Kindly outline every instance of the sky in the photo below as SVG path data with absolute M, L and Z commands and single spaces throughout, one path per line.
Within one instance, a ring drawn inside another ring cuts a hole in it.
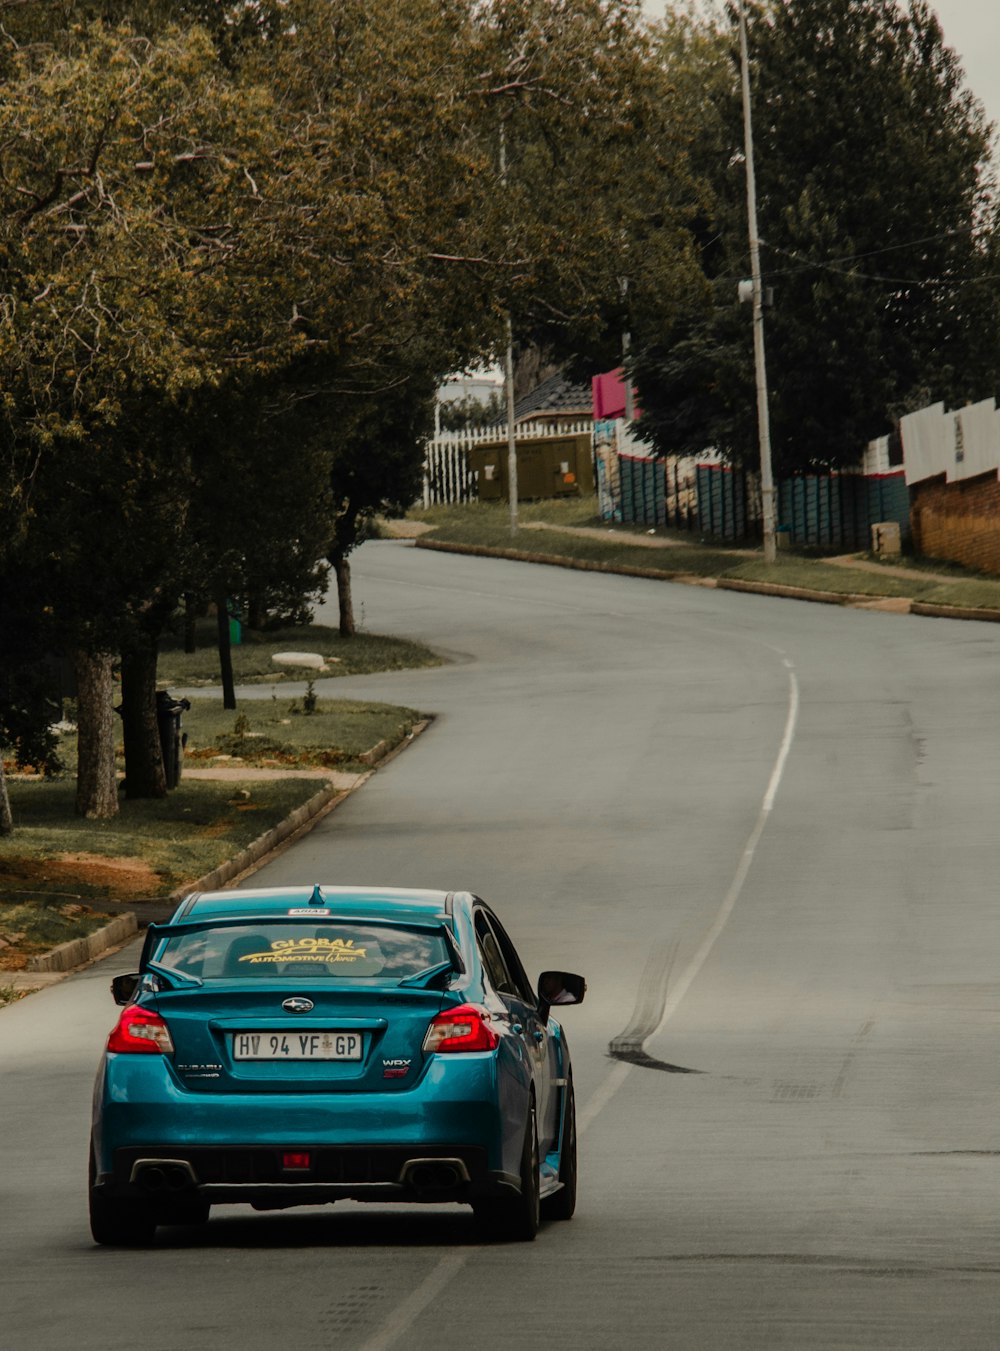
M 988 118 L 996 124 L 995 139 L 1000 139 L 1000 0 L 932 0 L 932 7 L 937 13 L 947 43 L 957 54 L 965 71 L 967 85 L 984 106 Z M 650 16 L 662 15 L 669 0 L 646 0 L 645 7 Z
M 932 5 L 940 21 L 946 42 L 957 54 L 965 71 L 967 85 L 984 106 L 988 117 L 1000 128 L 1000 7 L 995 0 L 937 0 Z

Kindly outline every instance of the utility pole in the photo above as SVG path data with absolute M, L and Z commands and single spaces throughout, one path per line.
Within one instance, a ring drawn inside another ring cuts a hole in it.
M 746 13 L 744 0 L 739 0 L 739 26 L 747 199 L 752 286 L 754 348 L 762 495 L 764 559 L 770 564 L 776 561 L 775 511 L 764 338 L 763 291 L 761 275 L 754 164 Z
M 508 306 L 506 315 L 505 388 L 507 415 L 508 468 L 508 488 L 510 523 L 510 534 L 516 536 L 518 529 L 518 504 L 517 453 L 514 422 L 514 405 L 513 342 L 511 312 Z M 507 178 L 505 125 L 501 120 L 500 129 L 500 174 L 502 187 L 506 188 Z
M 622 332 L 622 355 L 623 365 L 625 406 L 624 411 L 625 420 L 630 423 L 634 420 L 634 394 L 628 370 L 628 361 L 630 353 L 631 343 L 630 331 L 626 330 Z M 623 277 L 620 281 L 620 287 L 623 305 L 627 304 L 628 286 L 628 277 Z

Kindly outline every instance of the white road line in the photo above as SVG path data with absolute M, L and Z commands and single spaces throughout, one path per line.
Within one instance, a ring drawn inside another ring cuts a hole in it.
M 789 674 L 789 704 L 783 738 L 754 829 L 747 841 L 734 878 L 713 923 L 665 1001 L 662 1016 L 650 1035 L 660 1030 L 676 1010 L 704 964 L 730 916 L 740 895 L 774 803 L 794 737 L 799 707 L 799 687 L 791 662 L 786 658 L 784 662 Z
M 800 703 L 798 683 L 793 664 L 786 656 L 781 659 L 788 673 L 789 690 L 787 715 L 782 739 L 756 822 L 746 843 L 733 879 L 713 922 L 693 955 L 664 999 L 659 1019 L 636 1049 L 641 1050 L 647 1041 L 659 1031 L 678 1008 L 707 959 L 730 917 L 743 888 L 774 803 L 794 739 Z M 589 1126 L 623 1084 L 633 1066 L 625 1062 L 619 1062 L 592 1096 L 582 1117 Z M 635 1025 L 638 1010 L 629 1025 Z M 649 991 L 640 991 L 640 998 Z
M 711 927 L 665 1001 L 662 1016 L 653 1032 L 658 1031 L 677 1009 L 719 937 L 739 897 L 777 794 L 794 737 L 799 707 L 799 688 L 792 663 L 786 657 L 782 660 L 789 674 L 789 705 L 783 737 L 756 823 L 746 844 L 734 878 Z M 438 1262 L 377 1333 L 360 1347 L 358 1351 L 386 1351 L 411 1329 L 413 1323 L 441 1291 L 468 1263 L 473 1252 L 466 1250 L 449 1254 Z M 634 1067 L 619 1061 L 591 1096 L 578 1118 L 578 1134 L 582 1135 L 622 1087 Z
M 634 1067 L 626 1062 L 617 1062 L 614 1067 L 592 1095 L 578 1116 L 578 1135 L 582 1135 L 593 1121 L 618 1091 Z
M 360 1347 L 358 1351 L 386 1351 L 411 1329 L 413 1323 L 441 1291 L 466 1265 L 473 1253 L 466 1248 L 447 1255 L 436 1264 L 425 1279 L 402 1303 L 380 1330 Z M 632 1067 L 619 1062 L 591 1097 L 586 1106 L 578 1115 L 578 1135 L 582 1135 L 590 1123 L 618 1090 Z
M 429 1274 L 399 1306 L 394 1313 L 378 1332 L 363 1344 L 359 1351 L 386 1351 L 402 1336 L 409 1331 L 415 1321 L 424 1310 L 467 1263 L 470 1254 L 466 1252 L 454 1252 L 441 1259 L 434 1267 Z

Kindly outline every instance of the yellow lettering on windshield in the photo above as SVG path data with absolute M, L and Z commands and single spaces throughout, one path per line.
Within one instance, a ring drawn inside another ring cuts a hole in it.
M 367 957 L 367 948 L 355 947 L 353 940 L 304 937 L 304 938 L 280 940 L 271 943 L 269 950 L 247 954 L 239 958 L 239 963 L 256 964 L 286 962 L 350 963 Z

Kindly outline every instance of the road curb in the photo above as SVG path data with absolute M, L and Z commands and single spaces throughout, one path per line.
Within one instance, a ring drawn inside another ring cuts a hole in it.
M 911 613 L 916 615 L 966 620 L 971 619 L 987 622 L 1000 622 L 1000 610 L 994 609 L 973 609 L 969 607 L 964 607 L 938 604 L 927 602 L 911 601 Z
M 332 783 L 328 783 L 282 821 L 259 836 L 237 854 L 199 878 L 174 890 L 168 897 L 171 902 L 178 903 L 192 891 L 217 890 L 238 876 L 254 870 L 261 861 L 292 835 L 306 827 L 314 825 L 318 817 L 354 792 L 370 777 L 370 773 L 360 775 L 357 783 L 349 788 L 341 788 Z
M 592 560 L 568 558 L 560 555 L 529 552 L 515 549 L 438 541 L 420 537 L 413 542 L 415 548 L 532 563 L 537 563 L 577 570 L 637 577 L 645 579 L 667 581 L 684 581 L 693 575 L 682 571 L 671 572 L 662 570 L 629 565 L 619 565 Z
M 756 594 L 852 608 L 878 609 L 878 602 L 887 600 L 900 601 L 906 599 L 865 593 L 829 592 L 780 584 L 722 577 L 708 577 L 681 571 L 668 571 L 593 561 L 498 547 L 451 542 L 420 537 L 412 541 L 415 548 L 563 567 L 567 569 L 626 576 Z M 895 608 L 893 613 L 908 613 L 921 616 L 992 622 L 1000 622 L 1000 610 L 972 608 L 906 600 L 907 610 Z
M 344 788 L 328 783 L 282 821 L 257 838 L 236 855 L 201 877 L 171 892 L 169 899 L 176 904 L 193 891 L 216 890 L 244 875 L 251 874 L 273 853 L 293 837 L 312 828 L 318 820 L 363 786 L 371 777 L 377 766 L 387 763 L 406 748 L 425 730 L 432 720 L 428 718 L 415 723 L 408 734 L 395 744 L 385 739 L 359 758 L 372 768 L 360 775 L 350 787 Z
M 138 922 L 135 913 L 128 911 L 86 936 L 67 941 L 45 953 L 29 958 L 25 969 L 27 973 L 67 972 L 92 961 L 110 949 L 121 945 L 138 931 Z
M 845 606 L 861 598 L 851 593 L 827 592 L 775 583 L 749 581 L 741 579 L 719 578 L 715 582 L 718 589 L 745 592 L 832 605 Z M 865 599 L 875 599 L 875 597 L 865 597 Z

